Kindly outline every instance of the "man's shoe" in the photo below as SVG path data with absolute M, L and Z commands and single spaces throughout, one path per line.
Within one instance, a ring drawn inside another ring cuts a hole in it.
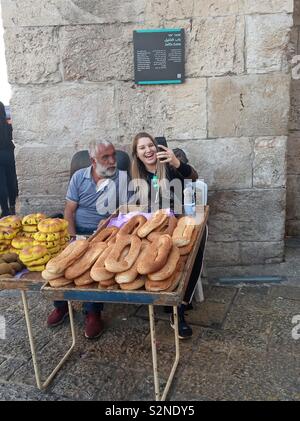
M 101 312 L 96 313 L 94 312 L 90 312 L 92 313 L 87 313 L 85 320 L 85 337 L 89 339 L 93 339 L 98 337 L 102 334 L 104 329 L 103 324 L 101 318 Z
M 47 320 L 47 325 L 50 327 L 54 327 L 59 325 L 62 324 L 68 315 L 68 306 L 60 308 L 55 308 L 49 316 Z
M 184 317 L 184 313 L 178 312 L 178 329 L 179 339 L 187 339 L 191 337 L 193 332 L 192 333 L 192 328 L 187 324 Z M 174 318 L 173 313 L 170 318 L 170 323 L 172 328 L 175 329 L 175 327 Z

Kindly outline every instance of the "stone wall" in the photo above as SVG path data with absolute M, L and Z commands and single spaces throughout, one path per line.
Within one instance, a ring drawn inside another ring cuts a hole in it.
M 290 51 L 292 61 L 294 57 L 293 66 L 294 70 L 291 85 L 291 99 L 290 130 L 288 139 L 287 154 L 287 210 L 286 231 L 288 236 L 300 236 L 300 158 L 300 68 L 298 71 L 300 60 L 300 45 L 299 41 L 300 31 L 300 0 L 295 0 L 294 19 L 294 26 L 291 33 Z
M 290 73 L 287 50 L 292 26 L 293 0 L 124 0 L 120 2 L 116 0 L 1 0 L 4 19 L 6 48 L 10 82 L 13 86 L 12 110 L 17 148 L 17 160 L 23 212 L 42 209 L 50 211 L 61 209 L 68 180 L 70 158 L 75 151 L 85 148 L 91 138 L 107 138 L 123 146 L 129 143 L 136 132 L 144 129 L 155 135 L 165 135 L 172 146 L 181 145 L 209 186 L 209 202 L 211 207 L 209 245 L 207 255 L 208 266 L 222 266 L 282 261 L 286 209 L 286 149 L 290 100 Z M 135 28 L 184 27 L 186 32 L 186 83 L 180 86 L 156 86 L 138 87 L 133 84 L 133 55 L 132 32 Z

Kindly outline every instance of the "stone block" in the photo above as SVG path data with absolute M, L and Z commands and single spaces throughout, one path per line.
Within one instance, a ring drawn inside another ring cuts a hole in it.
M 294 0 L 294 12 L 293 16 L 294 20 L 294 25 L 300 25 L 300 0 Z
M 17 149 L 16 158 L 16 164 L 18 173 L 20 194 L 24 196 L 32 194 L 32 186 L 34 186 L 34 194 L 39 195 L 55 195 L 64 197 L 66 193 L 67 187 L 69 181 L 71 157 L 73 156 L 75 150 L 71 147 L 67 148 L 66 147 L 62 148 L 57 147 L 54 151 L 52 146 L 37 147 L 25 146 Z
M 6 55 L 9 79 L 9 82 L 13 84 L 30 84 L 50 82 L 58 82 L 62 80 L 59 67 L 60 63 L 58 40 L 58 33 L 56 28 L 27 28 L 7 29 L 5 33 Z
M 259 188 L 282 187 L 286 186 L 286 151 L 287 137 L 277 137 L 275 138 L 257 138 L 254 143 L 253 181 L 253 186 Z
M 220 16 L 233 15 L 238 15 L 239 11 L 239 0 L 196 0 L 194 3 L 194 9 L 193 13 L 194 17 Z
M 164 21 L 168 20 L 193 18 L 193 5 L 194 1 L 192 0 L 180 1 L 182 0 L 167 0 L 163 1 L 157 0 L 146 1 L 145 14 L 145 24 L 148 25 L 161 27 L 164 26 Z M 166 27 L 170 27 L 169 25 Z
M 151 133 L 155 136 L 165 135 L 167 139 L 197 139 L 206 137 L 206 79 L 192 79 L 179 86 L 170 85 L 161 87 L 155 86 L 144 86 L 142 87 L 127 83 L 119 86 L 116 93 L 117 97 L 119 117 L 119 133 L 123 142 L 130 142 L 136 133 L 145 130 Z
M 2 0 L 3 21 L 5 27 L 22 26 L 50 26 L 103 23 L 122 22 L 141 22 L 144 18 L 144 11 L 147 0 L 125 0 L 121 2 L 117 2 L 113 0 L 52 0 L 51 2 L 35 0 Z
M 113 139 L 118 125 L 114 105 L 114 87 L 110 85 L 95 84 L 91 83 L 87 85 L 70 83 L 40 87 L 16 87 L 11 103 L 12 112 L 14 123 L 14 138 L 17 144 L 31 143 L 47 144 L 55 147 L 62 144 L 66 147 L 71 146 L 76 150 L 85 149 L 92 139 Z
M 299 163 L 300 161 L 300 131 L 295 131 L 297 132 L 290 132 L 288 137 L 287 144 L 287 174 L 290 175 L 295 175 L 300 173 Z
M 171 142 L 170 147 L 181 147 L 186 153 L 190 162 L 198 172 L 199 178 L 204 180 L 210 190 L 214 190 L 248 188 L 252 188 L 252 163 L 253 159 L 252 152 L 252 141 L 248 138 L 229 138 L 225 139 L 220 139 L 198 140 L 183 142 Z
M 299 237 L 300 235 L 300 220 L 291 220 L 287 219 L 286 224 L 286 232 L 287 236 L 295 237 Z M 299 207 L 300 205 L 300 200 L 298 205 Z
M 208 82 L 208 129 L 209 137 L 222 137 L 287 135 L 288 127 L 288 120 L 290 101 L 289 93 L 290 79 L 289 75 L 275 74 L 270 75 L 256 75 L 210 78 Z
M 279 263 L 283 261 L 284 253 L 284 241 L 279 242 L 244 242 L 240 243 L 240 260 L 239 264 L 243 265 L 264 264 Z
M 239 0 L 239 12 L 244 14 L 248 14 L 279 13 L 284 12 L 289 13 L 293 13 L 294 7 L 294 0 L 263 0 L 265 1 L 257 0 Z
M 237 241 L 246 242 L 257 241 L 272 242 L 279 242 L 283 240 L 284 236 L 285 210 L 285 189 L 266 189 L 264 190 L 232 191 L 214 192 L 209 195 L 210 214 L 209 223 L 209 235 L 210 241 L 217 242 L 232 242 Z
M 246 63 L 247 73 L 265 73 L 284 70 L 284 71 L 288 71 L 287 54 L 286 54 L 289 41 L 290 30 L 293 25 L 293 20 L 292 15 L 282 14 L 268 14 L 266 15 L 256 15 L 246 16 L 246 24 L 247 32 L 246 41 L 247 61 Z
M 288 175 L 287 178 L 287 220 L 294 219 L 300 220 L 300 175 Z
M 243 56 L 244 25 L 243 20 L 238 19 L 234 16 L 219 17 L 202 19 L 194 19 L 189 41 L 187 42 L 186 53 L 187 59 L 186 72 L 189 77 L 222 75 L 228 73 L 241 73 L 244 69 Z
M 19 195 L 20 205 L 20 214 L 24 215 L 32 213 L 40 212 L 40 211 L 49 215 L 59 213 L 63 213 L 65 205 L 65 196 L 37 195 L 33 192 L 28 195 Z
M 240 264 L 240 247 L 239 242 L 217 242 L 209 241 L 206 247 L 205 256 L 205 262 L 208 267 L 213 267 L 232 266 Z
M 86 25 L 82 26 L 62 27 L 61 38 L 61 46 L 62 62 L 65 80 L 79 80 L 81 79 L 91 81 L 120 80 L 134 80 L 134 69 L 133 65 L 134 61 L 133 52 L 133 31 L 134 27 L 122 25 Z
M 300 75 L 296 74 L 297 79 L 292 79 L 291 82 L 291 92 L 290 115 L 290 119 L 289 126 L 290 130 L 300 130 Z

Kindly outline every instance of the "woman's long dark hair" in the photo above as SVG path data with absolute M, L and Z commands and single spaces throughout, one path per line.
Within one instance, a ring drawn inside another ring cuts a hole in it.
M 0 125 L 8 124 L 7 122 L 7 118 L 4 104 L 1 101 L 0 104 Z

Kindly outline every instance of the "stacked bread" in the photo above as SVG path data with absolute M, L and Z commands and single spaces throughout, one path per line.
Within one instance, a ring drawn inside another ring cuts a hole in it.
M 70 238 L 67 229 L 68 223 L 65 219 L 51 218 L 46 218 L 38 223 L 38 231 L 34 234 L 33 238 L 34 240 L 33 245 L 39 246 L 45 246 L 50 254 L 53 257 L 59 253 L 63 249 L 64 249 Z
M 91 240 L 80 240 L 70 244 L 63 252 L 48 262 L 42 276 L 45 280 L 49 281 L 51 286 L 56 287 L 68 285 L 74 282 L 77 287 L 90 286 L 96 282 L 101 289 L 120 289 L 129 291 L 144 288 L 149 291 L 172 291 L 177 287 L 186 256 L 189 252 L 187 247 L 192 247 L 193 235 L 195 228 L 195 221 L 191 219 L 181 218 L 177 225 L 177 219 L 163 211 L 158 211 L 148 220 L 143 216 L 139 215 L 132 218 L 119 230 L 115 227 L 104 229 Z
M 23 232 L 19 233 L 16 237 L 12 239 L 10 251 L 19 255 L 25 266 L 31 271 L 43 271 L 47 262 L 64 248 L 69 238 L 67 231 L 67 221 L 61 219 L 47 218 L 44 214 L 38 213 L 25 216 L 22 220 L 22 226 Z
M 35 233 L 38 232 L 38 226 L 39 222 L 47 218 L 45 214 L 41 213 L 33 213 L 35 214 L 30 214 L 23 217 L 22 222 L 22 235 L 25 237 L 29 238 L 33 238 Z
M 22 227 L 21 220 L 22 219 L 16 216 L 6 216 L 8 217 L 1 218 L 0 221 L 0 255 L 8 253 L 10 251 L 11 245 L 12 240 L 18 235 Z

